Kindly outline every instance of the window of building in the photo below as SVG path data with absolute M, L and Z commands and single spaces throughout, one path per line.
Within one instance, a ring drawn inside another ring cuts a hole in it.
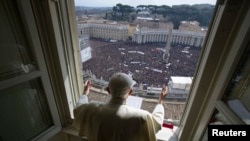
M 200 55 L 197 67 L 193 78 L 193 82 L 191 86 L 188 98 L 180 124 L 178 124 L 179 128 L 179 136 L 181 140 L 189 139 L 190 140 L 200 140 L 204 132 L 210 118 L 214 110 L 223 109 L 219 105 L 220 102 L 214 103 L 219 100 L 224 92 L 225 88 L 231 77 L 231 74 L 235 67 L 238 62 L 238 58 L 242 55 L 242 51 L 240 51 L 240 48 L 246 48 L 246 46 L 242 45 L 248 39 L 245 38 L 241 40 L 237 38 L 247 37 L 247 32 L 249 28 L 247 20 L 247 11 L 249 11 L 245 5 L 249 2 L 243 1 L 234 2 L 229 0 L 227 1 L 217 1 L 215 8 L 214 14 L 208 30 L 207 35 L 202 41 L 204 40 L 203 49 Z M 172 36 L 175 38 L 173 40 L 179 44 L 182 44 L 186 39 L 182 37 Z M 144 43 L 150 38 L 144 35 L 139 38 L 137 38 L 139 43 Z M 235 56 L 231 58 L 224 57 L 229 56 L 234 53 L 240 56 Z M 234 21 L 229 24 L 225 21 L 229 21 L 229 16 L 232 21 Z M 107 69 L 111 71 L 115 68 L 111 67 Z M 233 34 L 236 30 L 240 34 Z M 151 39 L 158 36 L 154 34 Z M 228 115 L 225 117 L 230 117 L 229 115 L 233 116 L 227 112 Z M 197 39 L 193 40 L 198 43 Z M 234 46 L 230 45 L 230 43 L 234 44 Z M 238 22 L 237 19 L 242 19 Z M 230 61 L 236 64 L 229 63 Z M 246 32 L 242 30 L 247 29 Z M 184 49 L 183 52 L 187 52 Z M 102 76 L 96 76 L 100 78 Z M 224 69 L 227 68 L 228 70 Z
M 16 140 L 25 141 L 34 139 L 50 130 L 51 134 L 60 131 L 60 122 L 56 107 L 50 82 L 49 74 L 48 74 L 43 54 L 41 54 L 42 50 L 40 41 L 37 33 L 37 29 L 34 25 L 34 19 L 30 4 L 23 1 L 22 2 L 18 2 L 11 0 L 4 0 L 0 2 L 0 20 L 1 18 L 0 27 L 0 44 L 1 48 L 0 63 L 0 110 L 1 114 L 0 121 L 0 141 L 11 141 Z M 21 8 L 27 8 L 24 10 Z

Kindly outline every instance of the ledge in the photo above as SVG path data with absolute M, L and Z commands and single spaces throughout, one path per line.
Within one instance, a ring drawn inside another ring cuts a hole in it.
M 178 139 L 176 132 L 178 131 L 178 127 L 176 126 L 174 126 L 173 129 L 169 128 L 163 127 L 162 128 L 158 133 L 157 131 L 156 137 L 158 141 L 177 141 Z M 62 129 L 63 134 L 64 133 L 71 136 L 75 136 L 76 137 L 80 139 L 78 140 L 87 140 L 87 138 L 86 137 L 82 137 L 78 136 L 78 135 L 77 131 L 71 128 L 66 128 L 68 127 Z

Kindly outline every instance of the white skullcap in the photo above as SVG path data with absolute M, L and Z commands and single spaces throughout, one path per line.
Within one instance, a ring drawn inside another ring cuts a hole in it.
M 116 73 L 110 78 L 108 87 L 109 87 L 111 93 L 115 96 L 121 97 L 124 96 L 125 93 L 133 87 L 136 83 L 130 76 L 124 73 Z

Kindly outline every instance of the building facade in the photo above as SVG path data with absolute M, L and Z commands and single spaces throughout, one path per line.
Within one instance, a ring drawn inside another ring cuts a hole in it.
M 162 30 L 164 29 L 157 29 L 141 28 L 134 32 L 132 39 L 132 41 L 137 43 L 139 44 L 153 42 L 167 42 L 167 40 L 170 36 L 168 35 L 170 34 L 168 29 Z M 171 43 L 182 44 L 183 44 L 196 47 L 201 47 L 203 44 L 206 33 L 204 32 L 188 31 L 172 30 L 172 39 Z
M 103 22 L 105 23 L 78 23 L 78 32 L 79 36 L 86 35 L 90 37 L 99 38 L 107 40 L 113 40 L 124 41 L 128 40 L 131 35 L 132 39 L 132 42 L 135 42 L 139 44 L 143 44 L 153 42 L 167 42 L 167 41 L 169 37 L 169 28 L 172 28 L 169 24 L 168 28 L 149 28 L 144 26 L 142 27 L 132 28 L 135 29 L 132 33 L 129 33 L 130 25 L 125 24 L 109 23 Z M 206 31 L 198 30 L 198 25 L 195 26 L 195 30 L 186 30 L 191 28 L 183 28 L 186 27 L 184 24 L 181 24 L 180 29 L 176 30 L 172 30 L 172 36 L 171 43 L 174 44 L 182 44 L 197 47 L 201 47 L 203 44 L 206 33 Z
M 84 34 L 85 35 L 89 35 L 89 37 L 100 38 L 110 40 L 117 40 L 126 41 L 128 38 L 128 25 L 117 24 L 115 23 L 111 24 L 103 23 L 105 24 L 93 23 L 87 23 L 83 24 L 78 24 L 78 30 L 80 35 Z

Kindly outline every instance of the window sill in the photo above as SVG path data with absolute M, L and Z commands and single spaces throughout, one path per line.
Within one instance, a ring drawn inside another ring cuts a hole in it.
M 162 127 L 162 128 L 156 135 L 157 140 L 160 141 L 177 141 L 178 139 L 177 134 L 176 134 L 178 130 L 178 127 L 176 126 L 174 126 L 173 129 L 168 128 L 164 127 Z M 79 137 L 77 131 L 73 129 L 67 128 L 63 128 L 62 132 L 70 136 L 74 136 L 79 138 L 80 140 L 84 139 L 83 140 L 87 138 L 83 137 Z
M 77 130 L 76 130 L 72 128 L 71 128 L 66 127 L 62 129 L 62 132 L 66 134 L 68 136 L 72 136 L 77 138 L 76 141 L 79 141 L 77 140 L 82 141 L 87 141 L 87 138 L 85 137 L 80 137 L 78 134 Z

